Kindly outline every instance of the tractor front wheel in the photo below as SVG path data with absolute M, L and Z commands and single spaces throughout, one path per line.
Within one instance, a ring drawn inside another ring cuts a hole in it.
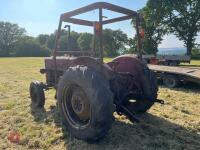
M 31 104 L 31 106 L 36 107 L 40 107 L 40 108 L 44 107 L 45 101 L 45 96 L 43 88 L 40 82 L 36 81 L 32 82 L 31 82 L 29 90 L 30 90 Z

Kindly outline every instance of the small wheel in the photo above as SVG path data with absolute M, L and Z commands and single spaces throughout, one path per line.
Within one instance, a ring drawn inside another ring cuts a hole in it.
M 163 82 L 166 87 L 173 88 L 177 87 L 179 85 L 179 81 L 177 77 L 172 75 L 168 75 L 163 78 Z
M 176 61 L 171 61 L 169 64 L 169 66 L 178 66 L 178 62 Z
M 43 88 L 40 83 L 41 82 L 35 81 L 33 82 L 31 82 L 30 87 L 30 93 L 31 101 L 31 105 L 35 107 L 44 107 L 45 101 L 45 96 Z
M 58 86 L 57 93 L 58 103 L 58 107 L 64 124 L 76 138 L 84 140 L 91 142 L 98 140 L 103 137 L 104 137 L 110 128 L 112 122 L 113 108 L 113 96 L 109 86 L 109 82 L 104 78 L 102 74 L 98 72 L 93 69 L 86 67 L 76 66 L 78 67 L 73 67 L 68 69 L 60 80 Z
M 164 66 L 168 66 L 169 64 L 169 62 L 168 61 L 164 61 L 163 64 Z

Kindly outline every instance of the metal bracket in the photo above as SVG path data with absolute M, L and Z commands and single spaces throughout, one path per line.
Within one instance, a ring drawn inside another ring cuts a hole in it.
M 159 103 L 163 105 L 164 105 L 165 101 L 164 103 L 164 100 L 156 99 L 155 102 Z
M 138 124 L 139 120 L 133 112 L 129 111 L 126 107 L 122 105 L 119 105 L 117 106 L 120 111 L 118 114 L 124 114 L 133 122 L 137 122 Z

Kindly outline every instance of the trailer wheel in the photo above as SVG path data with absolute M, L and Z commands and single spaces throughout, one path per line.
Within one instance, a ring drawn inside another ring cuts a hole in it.
M 103 77 L 101 73 L 98 72 L 93 69 L 86 67 L 79 66 L 73 67 L 68 69 L 60 80 L 58 85 L 57 94 L 58 102 L 58 106 L 62 119 L 64 125 L 68 128 L 72 135 L 79 139 L 80 139 L 92 142 L 98 140 L 103 137 L 104 137 L 110 128 L 112 122 L 113 108 L 113 96 L 110 90 L 109 84 L 107 80 Z
M 30 91 L 31 103 L 32 101 L 31 105 L 34 107 L 44 107 L 45 101 L 45 96 L 43 88 L 40 82 L 36 81 L 32 82 L 31 82 L 29 90 Z
M 169 66 L 178 66 L 179 63 L 176 61 L 170 61 L 169 64 Z
M 173 75 L 167 75 L 163 77 L 163 82 L 166 87 L 170 88 L 174 88 L 178 86 L 179 85 L 179 81 L 177 77 Z

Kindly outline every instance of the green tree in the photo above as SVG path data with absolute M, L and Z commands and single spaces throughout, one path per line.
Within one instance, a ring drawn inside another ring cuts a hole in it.
M 26 32 L 25 29 L 21 28 L 16 24 L 14 24 L 7 22 L 0 22 L 0 56 L 9 56 L 10 54 L 10 52 L 14 47 L 16 43 L 20 38 L 24 36 Z
M 39 42 L 38 42 L 34 39 L 29 38 L 29 39 L 20 40 L 16 45 L 16 56 L 31 57 L 40 57 L 49 56 L 50 54 L 50 49 L 48 49 L 45 45 L 41 46 Z
M 46 45 L 49 49 L 53 50 L 55 47 L 55 42 L 56 36 L 53 32 L 52 35 L 51 33 L 47 41 Z
M 191 51 L 193 46 L 194 47 L 197 34 L 200 30 L 200 1 L 198 0 L 180 0 L 182 1 L 175 0 L 170 0 L 168 1 L 163 1 L 163 7 L 167 8 L 168 15 L 166 19 L 169 27 L 170 27 L 170 32 L 175 33 L 176 36 L 181 40 L 182 40 L 187 48 L 187 54 L 190 55 L 191 55 Z
M 129 38 L 128 40 L 128 44 L 127 44 L 129 47 L 125 49 L 126 50 L 122 53 L 125 54 L 130 54 L 137 53 L 137 40 L 134 36 L 134 38 Z
M 110 29 L 107 29 L 103 30 L 103 43 L 104 55 L 109 57 L 110 55 L 110 57 L 115 56 L 117 55 L 117 51 L 114 47 L 114 42 L 115 42 L 113 38 L 113 31 Z
M 60 47 L 60 50 L 65 51 L 79 51 L 80 49 L 76 39 L 75 40 L 76 36 L 75 38 L 73 36 L 75 35 L 72 34 L 69 39 L 68 35 L 65 35 L 61 36 L 59 43 Z
M 196 45 L 197 46 L 193 47 L 192 51 L 191 55 L 192 53 L 192 58 L 195 59 L 196 59 L 200 60 L 200 46 Z
M 77 41 L 81 50 L 84 51 L 90 51 L 92 47 L 92 41 L 93 35 L 89 33 L 81 33 Z
M 72 32 L 70 34 L 72 38 L 76 41 L 77 41 L 80 35 L 80 34 L 74 31 L 70 31 Z
M 146 15 L 154 13 L 153 18 L 150 19 L 150 21 L 154 22 L 153 20 L 158 17 L 159 22 L 156 23 L 155 26 L 158 30 L 159 28 L 157 27 L 164 27 L 160 29 L 161 32 L 155 32 L 161 34 L 161 38 L 158 38 L 158 42 L 153 40 L 149 40 L 153 36 L 148 36 L 148 28 L 149 24 L 151 27 L 151 22 L 148 23 L 148 19 L 145 19 L 146 23 L 147 35 L 145 38 L 144 43 L 144 47 L 151 47 L 150 45 L 153 43 L 159 44 L 159 41 L 162 40 L 162 35 L 163 37 L 162 31 L 175 34 L 179 39 L 180 40 L 182 40 L 187 48 L 187 54 L 191 56 L 191 51 L 193 46 L 194 48 L 197 34 L 200 30 L 200 1 L 198 0 L 180 0 L 182 1 L 174 0 L 149 0 L 146 7 L 142 10 L 142 11 L 145 17 L 145 12 L 148 14 Z M 149 9 L 150 7 L 149 12 L 148 11 L 148 7 Z
M 74 31 L 71 31 L 70 36 L 71 38 L 69 39 L 70 41 L 70 49 L 73 50 L 80 50 L 78 43 L 79 42 L 77 42 L 80 35 L 80 34 Z M 59 42 L 60 46 L 60 50 L 68 50 L 68 32 L 64 29 L 61 32 L 61 36 Z M 46 46 L 52 50 L 55 48 L 55 42 L 56 38 L 57 30 L 55 32 L 50 35 L 49 36 L 46 43 Z
M 49 35 L 49 37 L 46 43 L 46 45 L 49 49 L 54 50 L 55 46 L 56 37 L 57 33 L 57 30 L 55 30 L 55 32 Z M 62 30 L 61 31 L 61 36 L 60 34 L 61 37 L 67 35 L 67 31 L 64 29 Z
M 43 45 L 47 44 L 48 38 L 49 40 L 49 35 L 45 34 L 41 34 L 37 36 L 36 40 L 42 45 Z
M 143 51 L 144 49 L 145 53 L 152 54 L 156 54 L 158 50 L 158 46 L 161 42 L 163 40 L 162 37 L 166 34 L 167 30 L 167 27 L 164 22 L 164 19 L 166 15 L 165 13 L 165 9 L 163 8 L 162 7 L 162 1 L 160 0 L 149 0 L 144 8 L 139 11 L 143 17 L 144 19 L 145 20 L 141 22 L 141 26 L 145 29 L 145 38 L 142 40 L 143 44 Z M 134 20 L 133 21 L 134 23 Z
M 200 48 L 196 47 L 195 46 L 192 50 L 192 55 L 200 55 Z
M 128 38 L 126 34 L 120 30 L 116 30 L 106 29 L 103 32 L 103 37 L 104 51 L 104 55 L 109 57 L 113 57 L 118 55 L 122 53 L 126 50 L 126 46 L 128 43 Z

